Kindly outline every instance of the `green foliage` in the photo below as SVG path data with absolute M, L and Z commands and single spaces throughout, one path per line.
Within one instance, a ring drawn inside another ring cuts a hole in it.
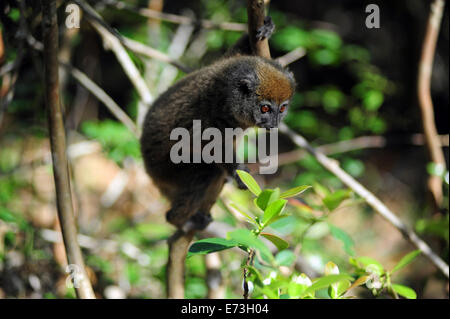
M 131 157 L 136 159 L 140 158 L 140 149 L 139 142 L 129 130 L 122 124 L 118 122 L 109 120 L 98 122 L 84 122 L 82 125 L 82 132 L 90 138 L 96 139 L 100 142 L 110 158 L 120 165 L 126 157 Z
M 312 190 L 322 196 L 322 205 L 315 208 L 323 211 L 323 215 L 319 217 L 312 215 L 312 208 L 296 199 L 292 198 L 310 188 L 310 186 L 300 186 L 281 192 L 279 188 L 271 189 L 261 189 L 251 175 L 242 171 L 237 172 L 255 197 L 254 202 L 257 210 L 245 211 L 236 204 L 229 204 L 232 208 L 243 216 L 252 225 L 252 229 L 239 228 L 228 233 L 227 239 L 215 238 L 202 239 L 192 244 L 188 252 L 189 257 L 225 250 L 234 247 L 239 247 L 249 253 L 256 252 L 254 265 L 250 259 L 241 264 L 247 271 L 246 280 L 251 282 L 255 287 L 253 298 L 297 299 L 302 298 L 320 298 L 343 299 L 352 298 L 348 291 L 359 286 L 364 286 L 371 290 L 374 295 L 378 296 L 384 291 L 395 297 L 400 296 L 408 298 L 415 298 L 416 294 L 411 288 L 391 282 L 391 277 L 410 263 L 416 258 L 420 251 L 414 251 L 403 257 L 391 271 L 387 271 L 380 262 L 370 257 L 365 256 L 355 257 L 355 244 L 351 237 L 342 229 L 326 221 L 329 215 L 346 199 L 350 198 L 351 192 L 347 190 L 339 190 L 332 192 L 316 182 Z M 294 251 L 289 248 L 289 241 L 273 233 L 263 232 L 269 225 L 274 229 L 280 230 L 284 227 L 293 225 L 295 230 L 301 225 L 296 223 L 303 219 L 307 222 L 299 237 L 301 246 L 305 246 L 307 238 L 317 238 L 325 235 L 329 232 L 334 238 L 342 242 L 344 251 L 350 256 L 349 264 L 353 270 L 353 274 L 341 272 L 336 264 L 330 261 L 324 266 L 324 275 L 312 279 L 304 274 L 294 274 L 286 275 L 280 270 L 284 267 L 292 267 L 297 257 Z M 274 257 L 265 243 L 259 238 L 264 238 L 270 242 L 278 249 L 278 253 Z M 300 219 L 285 213 L 288 202 L 285 198 L 291 197 L 289 210 L 297 213 L 301 212 Z

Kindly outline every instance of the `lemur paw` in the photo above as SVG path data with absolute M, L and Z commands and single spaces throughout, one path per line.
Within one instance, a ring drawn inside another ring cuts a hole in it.
M 213 220 L 211 215 L 209 212 L 207 213 L 200 211 L 199 211 L 193 215 L 183 226 L 183 230 L 186 232 L 193 230 L 195 230 L 200 231 L 205 229 L 212 221 Z
M 266 38 L 270 38 L 275 28 L 275 25 L 272 20 L 270 16 L 266 16 L 264 20 L 264 25 L 259 28 L 258 29 L 256 33 L 256 38 L 259 42 L 260 41 Z
M 247 186 L 243 183 L 241 179 L 237 173 L 238 172 L 234 171 L 233 176 L 237 184 L 237 187 L 242 190 L 246 190 L 247 188 Z M 240 166 L 236 169 L 242 170 L 247 172 L 251 171 L 244 165 Z

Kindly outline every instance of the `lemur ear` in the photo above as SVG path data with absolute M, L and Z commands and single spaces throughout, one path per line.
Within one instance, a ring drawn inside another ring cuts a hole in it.
M 254 80 L 250 77 L 246 77 L 240 80 L 239 81 L 239 88 L 243 93 L 248 94 L 249 94 L 255 91 L 256 87 L 256 84 Z

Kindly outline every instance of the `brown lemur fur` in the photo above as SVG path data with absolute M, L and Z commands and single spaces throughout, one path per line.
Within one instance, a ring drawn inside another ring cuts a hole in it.
M 244 35 L 238 42 L 222 59 L 211 65 L 189 74 L 171 87 L 156 100 L 146 115 L 141 140 L 141 150 L 147 172 L 159 189 L 171 202 L 171 208 L 166 214 L 167 221 L 182 230 L 203 229 L 212 221 L 210 210 L 217 198 L 228 176 L 232 176 L 242 189 L 246 188 L 236 173 L 236 169 L 248 170 L 245 165 L 238 163 L 172 163 L 170 156 L 170 150 L 177 141 L 170 140 L 171 131 L 178 127 L 186 128 L 192 136 L 193 120 L 201 120 L 202 128 L 214 127 L 219 129 L 223 134 L 226 128 L 240 128 L 245 129 L 254 126 L 269 128 L 277 127 L 279 123 L 286 114 L 289 101 L 295 91 L 295 81 L 292 74 L 275 61 L 252 55 L 248 35 Z M 257 32 L 257 39 L 269 38 L 275 28 L 270 17 L 266 17 L 264 25 Z

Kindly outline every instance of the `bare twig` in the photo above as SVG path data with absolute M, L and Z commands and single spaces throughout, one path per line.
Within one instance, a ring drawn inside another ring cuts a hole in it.
M 78 0 L 76 2 L 81 5 L 85 11 L 87 19 L 98 33 L 99 33 L 107 47 L 112 50 L 127 76 L 136 89 L 142 102 L 146 107 L 145 112 L 150 106 L 153 101 L 153 97 L 145 81 L 136 66 L 131 59 L 119 39 L 120 35 L 115 32 L 111 32 L 111 28 L 105 26 L 105 23 L 98 22 L 103 20 L 93 8 L 84 1 Z M 140 127 L 142 123 L 137 123 L 138 127 Z
M 313 148 L 304 138 L 291 130 L 282 122 L 279 127 L 281 132 L 285 133 L 298 146 L 305 149 L 314 156 L 319 163 L 342 181 L 346 185 L 367 202 L 371 207 L 391 224 L 401 232 L 403 236 L 419 249 L 433 264 L 437 266 L 440 271 L 449 279 L 449 267 L 437 254 L 432 251 L 430 247 L 411 230 L 383 203 L 363 186 L 352 177 L 340 168 L 338 161 L 328 158 L 327 156 Z
M 177 24 L 187 24 L 195 26 L 199 26 L 206 29 L 219 29 L 233 31 L 237 31 L 242 32 L 247 30 L 246 25 L 240 23 L 222 22 L 222 23 L 209 20 L 197 20 L 189 17 L 172 14 L 165 13 L 145 8 L 136 8 L 123 2 L 112 0 L 104 0 L 103 2 L 108 5 L 114 7 L 118 9 L 124 9 L 128 10 L 145 17 L 149 18 L 156 19 Z
M 133 121 L 129 117 L 111 97 L 100 87 L 94 82 L 84 73 L 78 69 L 73 67 L 66 64 L 60 64 L 64 67 L 67 68 L 72 76 L 84 87 L 90 92 L 107 107 L 116 118 L 121 122 L 138 138 L 140 135 L 140 131 Z
M 175 59 L 179 59 L 183 54 L 186 48 L 190 38 L 194 30 L 194 27 L 190 25 L 180 25 L 177 30 L 172 40 L 168 50 L 168 54 L 170 58 Z M 174 67 L 168 64 L 163 70 L 160 75 L 157 87 L 157 92 L 160 93 L 164 92 L 172 83 L 175 79 L 179 71 Z
M 168 63 L 176 67 L 182 71 L 188 73 L 192 71 L 192 69 L 178 61 L 163 53 L 157 50 L 132 39 L 122 36 L 124 46 L 135 53 L 146 57 L 156 59 L 163 62 Z
M 70 187 L 70 182 L 66 152 L 66 146 L 65 133 L 60 103 L 58 71 L 58 30 L 55 0 L 41 0 L 43 17 L 42 21 L 43 29 L 44 48 L 45 80 L 46 102 L 48 107 L 49 125 L 56 195 L 58 214 L 62 230 L 63 238 L 69 264 L 76 264 L 82 276 L 79 281 L 79 285 L 75 287 L 78 297 L 84 299 L 90 299 L 95 298 L 92 287 L 86 272 L 82 255 L 80 248 L 77 242 L 77 235 L 76 222 L 74 217 Z
M 271 57 L 267 38 L 260 40 L 256 40 L 256 35 L 258 28 L 264 25 L 265 13 L 265 9 L 264 0 L 247 0 L 248 29 L 249 36 L 250 42 L 251 47 L 255 55 L 264 57 L 269 58 Z
M 276 59 L 282 66 L 286 66 L 300 59 L 306 55 L 306 51 L 303 47 L 299 47 L 295 49 Z
M 71 75 L 85 88 L 91 93 L 108 108 L 113 115 L 121 122 L 138 138 L 140 135 L 140 130 L 124 111 L 120 107 L 107 93 L 84 73 L 80 70 L 66 63 L 59 61 L 59 65 L 64 68 L 68 70 Z M 31 37 L 30 39 L 33 40 L 28 44 L 36 50 L 42 51 L 42 43 L 38 42 Z
M 388 139 L 382 136 L 363 136 L 348 140 L 323 145 L 316 147 L 316 150 L 321 152 L 326 155 L 339 154 L 358 150 L 376 148 L 382 148 L 391 143 L 394 145 L 399 144 L 408 144 L 422 146 L 424 145 L 424 134 L 415 134 L 408 138 L 408 139 L 396 141 Z M 278 165 L 284 165 L 295 162 L 303 158 L 308 153 L 304 150 L 298 149 L 292 151 L 283 153 L 278 156 Z M 449 135 L 440 135 L 439 140 L 442 147 L 449 147 Z
M 445 167 L 445 160 L 443 152 L 439 144 L 438 135 L 435 123 L 434 113 L 430 90 L 431 75 L 436 44 L 443 12 L 444 4 L 444 0 L 434 0 L 431 5 L 425 36 L 422 47 L 421 58 L 419 64 L 419 70 L 417 86 L 418 86 L 418 96 L 420 109 L 422 117 L 422 121 L 426 144 L 431 161 L 440 166 Z M 429 177 L 428 184 L 431 193 L 436 207 L 441 207 L 443 198 L 442 189 L 442 181 L 440 177 L 433 175 Z

